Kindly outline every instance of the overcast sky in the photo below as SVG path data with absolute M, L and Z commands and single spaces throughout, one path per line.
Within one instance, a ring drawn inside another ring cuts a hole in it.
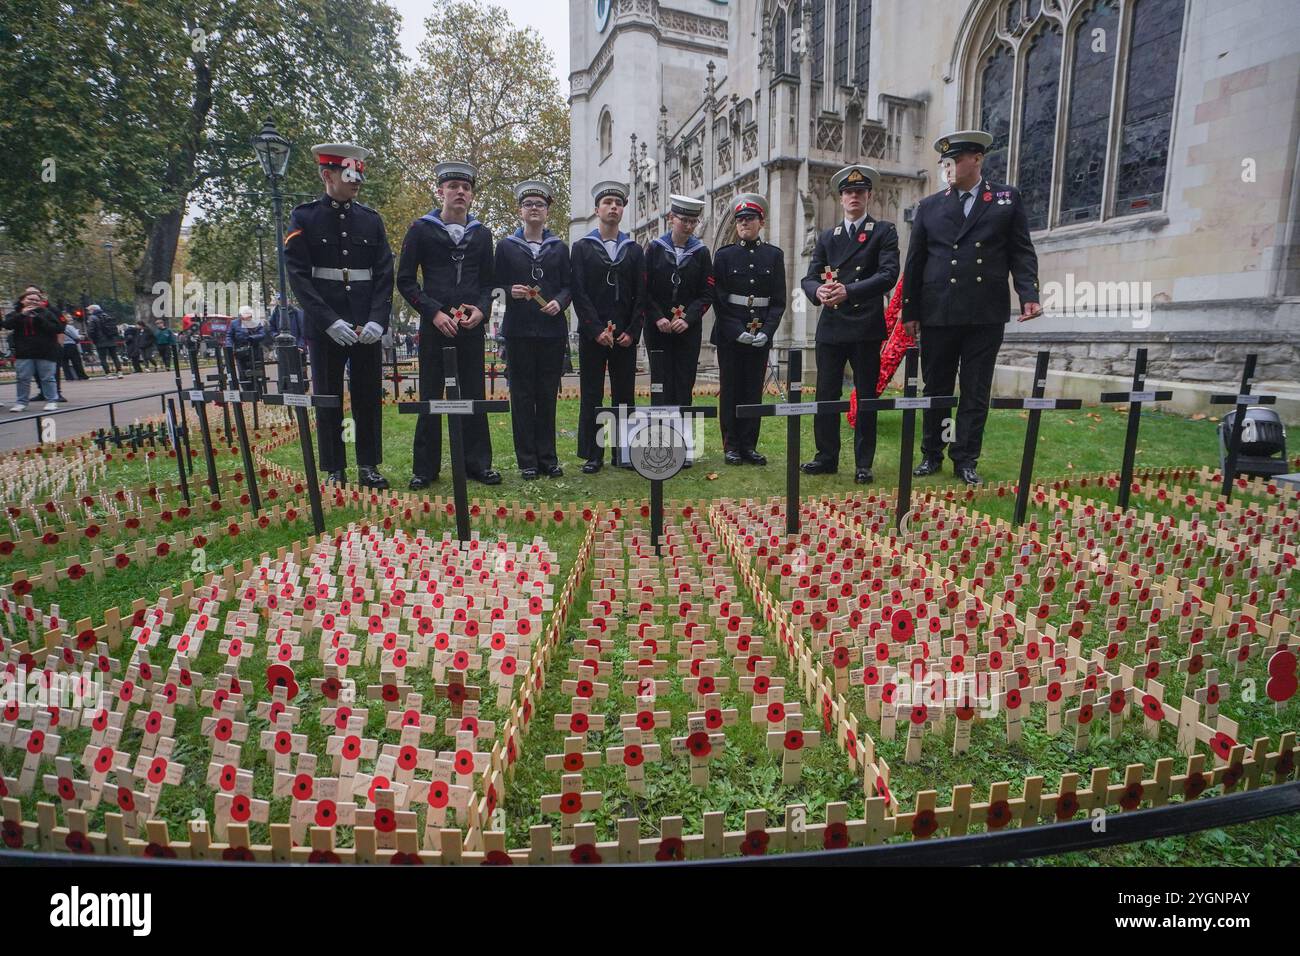
M 567 98 L 569 65 L 568 0 L 490 0 L 493 4 L 505 8 L 516 27 L 530 26 L 537 30 L 553 53 L 556 77 L 560 80 L 561 94 Z M 431 7 L 427 0 L 389 0 L 403 18 L 402 29 L 399 35 L 403 51 L 410 58 L 415 59 L 418 45 L 424 34 L 423 22 Z

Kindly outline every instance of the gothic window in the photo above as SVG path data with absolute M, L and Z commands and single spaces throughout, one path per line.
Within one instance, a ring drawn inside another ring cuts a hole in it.
M 1075 27 L 1061 188 L 1060 224 L 1100 219 L 1106 159 L 1116 44 L 1119 23 L 1118 0 L 1098 0 L 1094 7 L 1086 12 Z
M 849 81 L 850 19 L 852 0 L 834 0 L 834 35 L 833 60 L 834 82 L 838 85 L 847 85 Z
M 787 36 L 787 24 L 785 8 L 778 8 L 773 19 L 773 45 L 775 58 L 774 67 L 774 75 L 779 77 L 787 73 L 787 52 L 786 48 Z
M 825 72 L 825 46 L 826 6 L 827 0 L 811 0 L 811 27 L 809 40 L 812 58 L 811 69 L 813 82 L 820 82 L 824 80 Z
M 854 60 L 855 66 L 854 79 L 856 84 L 865 91 L 868 81 L 868 75 L 870 44 L 871 0 L 857 0 L 857 10 Z
M 1160 209 L 1162 205 L 1185 0 L 1139 0 L 1134 7 L 1126 81 L 1127 101 L 1124 108 L 1114 214 L 1123 215 Z
M 613 151 L 613 144 L 612 117 L 607 109 L 602 112 L 599 120 L 598 129 L 600 158 L 602 162 L 610 157 Z
M 1022 103 L 1022 127 L 1018 153 L 1018 185 L 1028 211 L 1030 229 L 1041 229 L 1047 225 L 1053 166 L 1062 39 L 1060 27 L 1053 25 L 1042 28 L 1031 42 L 1025 57 Z
M 993 142 L 983 164 L 984 173 L 995 182 L 1006 182 L 1008 168 L 1008 151 L 1011 122 L 1011 101 L 1013 78 L 1013 56 L 1009 47 L 1000 44 L 988 58 L 981 75 L 981 102 L 979 127 L 993 136 Z
M 793 0 L 789 8 L 790 52 L 790 71 L 798 75 L 800 69 L 799 65 L 801 57 L 806 54 L 807 48 L 806 39 L 803 34 L 803 17 L 802 0 Z
M 969 92 L 965 113 L 968 121 L 992 134 L 994 142 L 983 163 L 987 178 L 1017 184 L 1025 201 L 1031 228 L 1038 230 L 1159 210 L 1163 204 L 1186 0 L 1086 0 L 1071 4 L 1017 0 L 985 0 L 964 73 Z

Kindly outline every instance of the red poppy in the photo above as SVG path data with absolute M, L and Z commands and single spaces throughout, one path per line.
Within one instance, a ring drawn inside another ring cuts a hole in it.
M 1164 716 L 1164 710 L 1162 704 L 1152 695 L 1148 694 L 1143 696 L 1143 711 L 1147 719 L 1155 721 L 1163 720 Z
M 783 702 L 775 701 L 768 704 L 767 711 L 767 719 L 769 723 L 779 723 L 784 720 L 786 713 Z
M 771 838 L 764 828 L 747 832 L 741 844 L 740 849 L 741 854 L 745 856 L 764 855 Z
M 570 731 L 574 733 L 585 733 L 589 728 L 590 723 L 588 715 L 583 713 L 575 713 L 571 715 L 569 723 Z
M 1134 810 L 1140 805 L 1143 795 L 1144 789 L 1142 783 L 1135 781 L 1127 785 L 1119 801 L 1122 808 L 1126 810 Z
M 326 799 L 322 799 L 317 803 L 315 815 L 315 822 L 317 826 L 324 827 L 333 827 L 337 821 L 337 809 L 334 801 Z
M 680 861 L 685 859 L 685 845 L 683 839 L 676 837 L 665 837 L 660 841 L 654 857 L 655 861 Z
M 689 735 L 686 742 L 688 751 L 693 757 L 700 758 L 707 756 L 711 753 L 712 745 L 708 734 L 702 730 Z
M 594 844 L 587 843 L 579 845 L 574 847 L 570 854 L 570 859 L 572 863 L 580 865 L 587 864 L 598 864 L 602 862 L 602 858 Z
M 93 847 L 85 834 L 79 831 L 74 831 L 69 833 L 65 839 L 65 845 L 68 850 L 74 853 L 81 854 L 93 854 Z
M 1221 778 L 1221 782 L 1225 789 L 1229 790 L 1233 789 L 1240 780 L 1243 772 L 1243 763 L 1237 762 L 1226 768 Z
M 1225 733 L 1221 731 L 1216 733 L 1210 742 L 1210 747 L 1213 752 L 1222 759 L 1226 760 L 1237 743 L 1234 739 Z
M 5 846 L 11 849 L 18 849 L 23 847 L 23 837 L 20 824 L 16 820 L 6 819 L 0 825 L 0 839 L 2 839 Z
M 990 830 L 998 830 L 1006 826 L 1011 821 L 1011 810 L 1008 800 L 1002 799 L 989 804 L 986 815 L 986 827 Z
M 1078 796 L 1072 791 L 1061 794 L 1057 801 L 1055 811 L 1055 816 L 1058 821 L 1063 821 L 1071 819 L 1075 816 L 1079 808 Z
M 1020 692 L 1016 689 L 1011 689 L 1006 692 L 1005 703 L 1008 710 L 1017 710 L 1021 707 L 1022 699 Z
M 927 838 L 935 833 L 938 828 L 938 823 L 934 810 L 927 809 L 919 812 L 914 816 L 911 828 L 913 835 L 918 838 Z

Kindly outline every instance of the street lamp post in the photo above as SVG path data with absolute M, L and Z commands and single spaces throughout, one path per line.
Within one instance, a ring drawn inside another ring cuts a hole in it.
M 279 281 L 277 293 L 277 305 L 280 310 L 282 330 L 276 341 L 286 336 L 292 338 L 287 331 L 287 303 L 286 299 L 287 273 L 284 246 L 284 230 L 280 181 L 285 176 L 290 155 L 290 144 L 277 131 L 269 116 L 260 132 L 251 141 L 263 170 L 271 185 L 276 234 Z
M 260 269 L 261 285 L 261 293 L 260 297 L 264 315 L 266 311 L 266 279 L 265 264 L 263 252 L 263 242 L 266 232 L 265 226 L 259 222 L 255 226 L 255 233 L 257 237 L 259 265 Z

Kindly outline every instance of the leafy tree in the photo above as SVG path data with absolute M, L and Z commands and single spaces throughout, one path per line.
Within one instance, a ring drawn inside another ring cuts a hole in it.
M 317 0 L 10 0 L 0 32 L 0 134 L 9 155 L 0 168 L 0 228 L 17 244 L 45 235 L 76 243 L 80 218 L 98 205 L 118 218 L 125 241 L 121 259 L 137 264 L 129 277 L 138 316 L 148 316 L 155 282 L 170 281 L 183 219 L 190 202 L 197 201 L 216 221 L 253 220 L 253 210 L 266 208 L 265 184 L 248 141 L 268 114 L 296 147 L 286 188 L 291 193 L 315 193 L 319 182 L 307 145 L 325 139 L 352 138 L 387 152 L 390 110 L 400 77 L 396 13 L 381 0 L 357 0 L 347 5 Z

